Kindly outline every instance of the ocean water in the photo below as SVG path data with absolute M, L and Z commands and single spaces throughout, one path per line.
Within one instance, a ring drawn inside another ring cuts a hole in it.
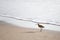
M 7 0 L 9 1 L 5 0 L 0 0 L 0 14 L 2 15 L 9 16 L 13 17 L 26 19 L 35 21 L 40 22 L 47 22 L 51 23 L 60 24 L 60 0 Z M 2 20 L 12 24 L 16 24 L 15 25 L 29 28 L 38 28 L 39 29 L 36 23 L 25 21 L 18 20 L 4 17 L 0 17 L 0 20 Z M 44 30 L 45 29 L 53 30 L 60 31 L 60 26 L 53 25 L 43 24 L 41 25 L 45 26 Z
M 18 27 L 23 27 L 28 28 L 39 29 L 39 26 L 38 28 L 37 23 L 35 23 L 27 21 L 23 21 L 10 18 L 0 17 L 0 20 L 3 21 L 10 23 L 17 26 Z M 44 29 L 52 30 L 56 31 L 60 31 L 60 26 L 53 25 L 45 24 L 40 24 L 44 26 Z M 1 20 L 1 18 L 2 18 L 2 19 Z

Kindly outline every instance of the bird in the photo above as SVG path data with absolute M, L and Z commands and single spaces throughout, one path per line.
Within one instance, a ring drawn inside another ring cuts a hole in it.
M 44 26 L 38 23 L 39 24 L 37 24 L 40 29 L 40 32 L 42 32 L 42 30 L 44 27 Z

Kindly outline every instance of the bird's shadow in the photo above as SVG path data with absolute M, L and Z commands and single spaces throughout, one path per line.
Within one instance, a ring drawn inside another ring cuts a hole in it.
M 21 32 L 24 33 L 40 33 L 40 31 L 28 31 L 26 32 Z
M 37 32 L 29 31 L 27 32 L 21 32 L 24 33 L 35 33 Z

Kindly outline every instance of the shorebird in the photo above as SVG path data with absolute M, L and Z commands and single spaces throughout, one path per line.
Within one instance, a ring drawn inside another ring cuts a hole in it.
M 44 27 L 44 26 L 38 23 L 39 24 L 37 24 L 40 29 L 40 32 L 42 32 L 42 30 Z

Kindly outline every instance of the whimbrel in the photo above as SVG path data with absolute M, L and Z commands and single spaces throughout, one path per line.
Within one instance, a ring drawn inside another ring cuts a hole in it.
M 39 29 L 40 27 L 40 32 L 42 32 L 42 28 L 44 28 L 44 26 L 40 24 L 38 24 Z

